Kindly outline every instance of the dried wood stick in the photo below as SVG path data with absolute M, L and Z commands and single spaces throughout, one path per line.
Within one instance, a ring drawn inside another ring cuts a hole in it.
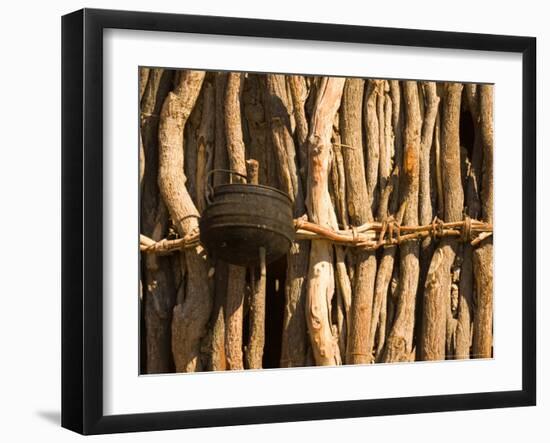
M 186 179 L 183 167 L 183 141 L 185 124 L 198 97 L 205 74 L 201 71 L 182 71 L 174 91 L 170 92 L 165 100 L 162 108 L 159 129 L 159 188 L 180 236 L 184 237 L 198 228 L 198 212 L 185 186 Z M 206 332 L 206 327 L 212 306 L 212 299 L 209 288 L 208 267 L 201 247 L 197 246 L 184 252 L 184 256 L 188 271 L 185 300 L 174 307 L 172 325 L 172 349 L 177 372 L 191 372 L 199 369 L 200 340 Z
M 305 212 L 305 207 L 303 181 L 298 174 L 299 168 L 297 151 L 292 134 L 293 99 L 288 99 L 285 76 L 268 74 L 266 78 L 265 105 L 268 116 L 268 125 L 271 143 L 275 160 L 278 165 L 278 180 L 281 189 L 289 195 L 293 203 L 295 217 L 302 217 Z M 285 305 L 282 336 L 281 367 L 304 366 L 307 335 L 304 308 L 306 293 L 305 281 L 307 273 L 310 246 L 305 242 L 294 242 L 287 257 L 287 274 L 285 284 Z M 301 119 L 300 124 L 300 131 L 306 130 L 307 126 Z M 299 118 L 304 117 L 298 109 Z M 295 77 L 295 82 L 300 81 Z
M 171 72 L 155 68 L 150 71 L 143 91 L 141 103 L 141 123 L 140 138 L 143 157 L 139 159 L 142 174 L 141 211 L 141 230 L 153 239 L 160 240 L 167 235 L 169 219 L 167 209 L 160 195 L 157 181 L 158 167 L 158 140 L 156 136 L 159 122 L 158 117 L 172 80 Z M 170 266 L 170 258 L 147 254 L 142 256 L 145 265 L 142 269 L 144 324 L 145 322 L 145 373 L 168 373 L 174 365 L 171 350 L 171 318 L 176 296 L 172 273 Z
M 419 265 L 418 261 L 419 247 L 416 241 L 403 243 L 400 248 L 400 283 L 395 318 L 387 339 L 384 360 L 386 362 L 407 361 L 413 349 L 413 336 L 415 312 L 416 295 L 419 273 Z M 421 121 L 417 82 L 405 81 L 403 85 L 406 108 L 406 122 L 404 132 L 404 155 L 402 172 L 404 185 L 400 192 L 401 203 L 407 203 L 404 215 L 404 223 L 415 226 L 418 222 L 419 161 Z
M 296 240 L 311 240 L 324 239 L 340 245 L 362 247 L 366 249 L 376 249 L 387 246 L 394 245 L 404 242 L 429 237 L 441 238 L 448 237 L 455 237 L 463 241 L 470 241 L 473 247 L 492 235 L 492 224 L 471 220 L 470 236 L 476 236 L 472 240 L 464 238 L 464 222 L 438 223 L 421 226 L 399 226 L 399 230 L 404 233 L 399 236 L 386 237 L 379 243 L 380 232 L 384 229 L 384 223 L 375 222 L 367 223 L 352 229 L 336 230 L 327 228 L 300 218 L 295 220 Z M 197 246 L 199 242 L 199 230 L 195 230 L 184 238 L 170 239 L 155 241 L 140 233 L 140 251 L 145 252 L 164 254 Z M 398 226 L 396 221 L 388 223 Z M 386 228 L 386 235 L 390 234 Z
M 310 124 L 308 139 L 309 166 L 308 171 L 308 188 L 306 204 L 310 220 L 323 226 L 333 228 L 337 227 L 336 216 L 333 209 L 328 191 L 328 172 L 330 157 L 330 138 L 332 134 L 332 122 L 340 103 L 345 80 L 340 78 L 328 78 L 324 77 L 320 84 Z M 306 306 L 306 319 L 310 336 L 310 341 L 316 364 L 321 365 L 335 365 L 341 362 L 338 345 L 333 333 L 330 312 L 331 299 L 334 292 L 334 281 L 331 244 L 326 241 L 319 240 L 312 243 L 310 253 Z
M 266 259 L 265 248 L 260 248 L 259 253 L 260 257 L 259 268 L 259 276 L 254 283 L 252 297 L 249 314 L 250 322 L 250 338 L 245 353 L 245 358 L 248 369 L 261 369 L 265 339 L 265 308 L 266 286 Z
M 480 247 L 474 251 L 474 271 L 477 296 L 475 303 L 476 308 L 474 318 L 472 352 L 473 356 L 479 358 L 488 358 L 492 357 L 493 329 L 493 246 L 492 238 L 481 242 Z M 493 223 L 493 85 L 479 85 L 480 101 L 480 120 L 483 155 L 481 199 L 482 219 L 489 223 Z
M 379 135 L 378 119 L 376 113 L 376 98 L 380 84 L 369 81 L 369 88 L 366 95 L 366 104 L 363 105 L 364 81 L 360 79 L 346 79 L 341 108 L 340 127 L 343 144 L 356 147 L 353 149 L 343 149 L 346 178 L 348 207 L 350 222 L 354 225 L 364 224 L 373 221 L 371 206 L 378 177 Z M 372 305 L 376 267 L 376 258 L 374 252 L 366 250 L 356 253 L 354 291 L 348 321 L 348 339 L 345 360 L 347 364 L 371 363 L 371 356 L 368 349 Z M 366 164 L 363 152 L 363 125 L 362 118 L 366 110 L 367 152 L 368 159 Z M 352 230 L 352 238 L 358 235 Z
M 228 370 L 240 370 L 244 369 L 243 354 L 243 309 L 246 273 L 246 268 L 234 265 L 228 265 L 228 280 L 225 310 L 225 347 Z M 225 93 L 224 110 L 225 133 L 226 137 L 228 161 L 230 169 L 246 176 L 245 147 L 243 139 L 241 116 L 241 103 L 240 98 L 243 85 L 243 74 L 237 73 L 229 73 L 228 75 Z M 237 182 L 244 182 L 243 178 L 237 177 Z
M 433 256 L 426 279 L 424 295 L 423 316 L 423 331 L 420 342 L 420 355 L 423 360 L 440 360 L 445 359 L 445 348 L 447 332 L 447 310 L 450 305 L 451 283 L 451 267 L 455 259 L 457 242 L 446 238 L 438 247 Z M 445 89 L 441 127 L 441 173 L 443 186 L 444 216 L 445 221 L 452 222 L 460 220 L 462 216 L 464 199 L 461 175 L 460 158 L 459 130 L 462 84 L 456 83 L 447 83 Z

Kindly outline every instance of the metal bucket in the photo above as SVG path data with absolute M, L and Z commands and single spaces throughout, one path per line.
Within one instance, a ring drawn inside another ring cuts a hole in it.
M 286 194 L 272 187 L 252 184 L 234 184 L 230 183 L 215 187 L 209 204 L 203 212 L 199 224 L 201 242 L 206 248 L 210 256 L 232 264 L 247 266 L 257 264 L 259 260 L 259 247 L 265 248 L 267 263 L 273 261 L 287 253 L 292 243 L 295 233 L 291 200 Z

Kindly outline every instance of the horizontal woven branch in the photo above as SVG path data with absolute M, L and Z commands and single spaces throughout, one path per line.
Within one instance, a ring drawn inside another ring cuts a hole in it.
M 373 222 L 342 230 L 336 230 L 313 223 L 301 218 L 294 220 L 296 231 L 296 240 L 323 240 L 346 246 L 372 249 L 395 246 L 403 242 L 417 240 L 428 237 L 436 239 L 446 237 L 454 237 L 463 242 L 469 242 L 473 247 L 493 234 L 493 225 L 466 217 L 463 221 L 455 222 L 444 222 L 436 218 L 431 224 L 418 226 L 401 226 L 393 219 L 389 219 L 383 222 Z M 140 248 L 141 252 L 165 254 L 198 246 L 200 242 L 198 229 L 182 238 L 155 241 L 140 233 Z

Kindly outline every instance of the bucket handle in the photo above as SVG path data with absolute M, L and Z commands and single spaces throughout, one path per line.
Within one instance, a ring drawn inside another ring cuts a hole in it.
M 230 178 L 229 179 L 231 184 L 232 175 L 238 175 L 246 181 L 247 180 L 247 176 L 233 170 L 225 169 L 212 169 L 207 173 L 206 178 L 206 187 L 207 191 L 205 195 L 205 199 L 208 205 L 212 204 L 211 196 L 214 192 L 213 188 L 210 184 L 210 176 L 216 173 L 225 173 L 229 174 Z

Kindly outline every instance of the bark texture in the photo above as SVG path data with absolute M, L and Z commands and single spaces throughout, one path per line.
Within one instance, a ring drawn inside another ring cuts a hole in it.
M 493 331 L 493 247 L 492 238 L 483 241 L 481 246 L 475 250 L 474 255 L 475 282 L 477 294 L 476 307 L 474 318 L 474 328 L 472 352 L 475 358 L 492 358 Z M 483 150 L 483 161 L 481 195 L 482 220 L 492 223 L 493 219 L 493 85 L 479 85 L 481 139 Z
M 170 212 L 171 217 L 180 236 L 184 237 L 198 228 L 198 212 L 185 186 L 186 180 L 183 167 L 183 139 L 185 124 L 198 97 L 205 74 L 199 71 L 184 71 L 180 75 L 175 88 L 168 95 L 163 104 L 159 128 L 159 173 L 158 177 L 160 192 Z M 209 289 L 208 266 L 202 247 L 198 246 L 184 253 L 187 272 L 185 299 L 174 307 L 172 325 L 172 352 L 174 356 L 176 370 L 180 372 L 190 372 L 198 370 L 200 346 L 200 340 L 206 332 L 206 326 L 212 306 L 212 297 Z
M 413 337 L 415 308 L 419 271 L 419 247 L 417 241 L 411 241 L 400 245 L 400 266 L 399 289 L 395 317 L 393 325 L 388 336 L 384 362 L 410 361 L 413 351 Z M 407 81 L 402 83 L 405 102 L 405 113 L 406 117 L 403 137 L 404 151 L 401 202 L 406 208 L 404 212 L 403 223 L 413 225 L 418 224 L 419 161 L 422 123 L 418 93 L 418 86 L 416 82 Z
M 228 279 L 225 318 L 225 349 L 227 361 L 227 368 L 233 370 L 240 370 L 244 368 L 243 355 L 243 307 L 246 282 L 246 268 L 229 264 L 228 269 Z M 246 176 L 245 146 L 243 140 L 241 116 L 241 96 L 243 84 L 243 74 L 235 73 L 228 74 L 225 93 L 224 112 L 225 133 L 229 168 L 234 171 Z M 231 179 L 237 183 L 245 180 L 237 176 Z
M 456 241 L 444 239 L 434 253 L 426 279 L 424 295 L 423 330 L 421 345 L 421 355 L 423 360 L 440 360 L 445 358 L 448 317 L 447 313 L 451 302 L 451 267 L 455 259 L 457 245 Z M 462 85 L 457 83 L 446 84 L 443 105 L 442 130 L 441 137 L 441 170 L 443 185 L 444 221 L 458 221 L 462 219 L 464 200 L 461 175 L 459 128 Z
M 309 158 L 307 199 L 306 203 L 309 219 L 317 224 L 333 228 L 337 227 L 336 217 L 328 191 L 328 179 L 331 150 L 332 123 L 341 101 L 345 80 L 337 78 L 323 78 L 319 87 L 309 129 L 308 142 L 308 150 Z M 306 305 L 306 318 L 313 354 L 317 365 L 334 365 L 342 363 L 336 338 L 334 334 L 331 321 L 331 304 L 334 291 L 334 277 L 332 251 L 332 246 L 329 242 L 321 240 L 312 242 L 310 253 Z
M 139 73 L 140 127 L 139 136 L 140 242 L 141 371 L 147 373 L 212 371 L 427 360 L 487 358 L 493 357 L 493 87 L 489 85 L 231 72 L 211 72 L 141 67 Z M 258 250 L 259 265 L 244 268 L 212 259 L 200 243 L 198 221 L 215 187 L 230 181 L 271 186 L 289 195 L 297 234 L 287 255 L 268 264 L 264 249 Z M 210 172 L 214 169 L 234 170 L 244 177 Z

